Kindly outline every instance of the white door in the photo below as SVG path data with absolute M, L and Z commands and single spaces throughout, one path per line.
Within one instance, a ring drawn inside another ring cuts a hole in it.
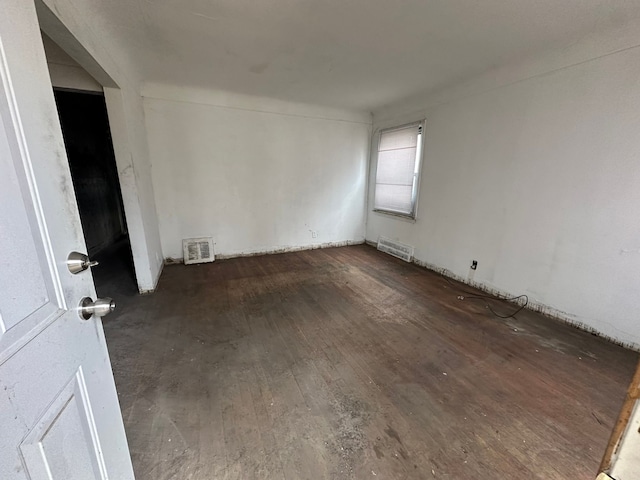
M 34 6 L 32 0 L 2 0 L 0 19 L 0 478 L 41 480 L 133 479 L 133 473 L 103 330 L 100 319 L 81 320 L 77 307 L 83 297 L 96 298 L 90 270 L 72 276 L 66 266 L 67 255 L 72 251 L 84 252 L 84 241 Z

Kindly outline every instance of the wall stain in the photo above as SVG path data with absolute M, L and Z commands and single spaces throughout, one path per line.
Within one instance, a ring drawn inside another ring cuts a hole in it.
M 249 68 L 250 72 L 256 74 L 260 74 L 264 72 L 270 65 L 270 63 L 268 62 L 264 62 L 259 64 L 253 65 Z

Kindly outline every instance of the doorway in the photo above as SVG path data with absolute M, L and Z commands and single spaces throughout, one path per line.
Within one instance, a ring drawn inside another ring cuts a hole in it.
M 113 298 L 134 296 L 138 293 L 129 238 L 105 100 L 103 93 L 78 91 L 54 88 L 54 93 L 63 135 L 88 255 L 99 263 L 92 271 L 98 297 L 108 296 Z

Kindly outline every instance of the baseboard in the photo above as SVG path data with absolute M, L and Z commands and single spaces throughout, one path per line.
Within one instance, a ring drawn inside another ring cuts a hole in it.
M 529 300 L 526 309 L 539 313 L 545 316 L 569 325 L 604 339 L 612 343 L 628 349 L 640 352 L 640 345 L 633 342 L 625 342 L 609 335 L 603 333 L 595 328 L 576 319 L 574 315 L 549 306 L 540 302 Z M 426 262 L 419 260 L 414 257 L 412 263 L 416 265 L 492 295 L 503 300 L 513 298 L 516 294 L 497 289 L 480 282 L 476 282 L 465 277 L 457 275 L 445 268 Z M 373 247 L 377 247 L 377 243 L 366 239 L 365 243 Z
M 164 266 L 166 262 L 163 262 L 160 266 L 159 270 L 155 278 L 153 283 L 153 287 L 150 289 L 139 289 L 140 296 L 141 295 L 146 295 L 154 293 L 157 288 L 157 286 L 164 268 Z
M 302 251 L 320 249 L 340 247 L 365 244 L 365 240 L 344 240 L 346 241 L 330 242 L 300 246 L 275 247 L 270 249 L 265 249 L 246 252 L 242 252 L 227 254 L 215 254 L 215 260 L 221 260 L 235 258 L 257 256 L 278 254 Z M 164 262 L 166 265 L 183 264 L 183 258 L 179 258 L 167 257 Z

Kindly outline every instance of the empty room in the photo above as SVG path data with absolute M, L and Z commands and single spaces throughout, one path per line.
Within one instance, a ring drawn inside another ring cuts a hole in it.
M 33 480 L 470 479 L 640 480 L 640 226 L 640 2 L 620 0 L 511 1 L 247 0 L 0 0 L 0 375 L 0 478 Z

